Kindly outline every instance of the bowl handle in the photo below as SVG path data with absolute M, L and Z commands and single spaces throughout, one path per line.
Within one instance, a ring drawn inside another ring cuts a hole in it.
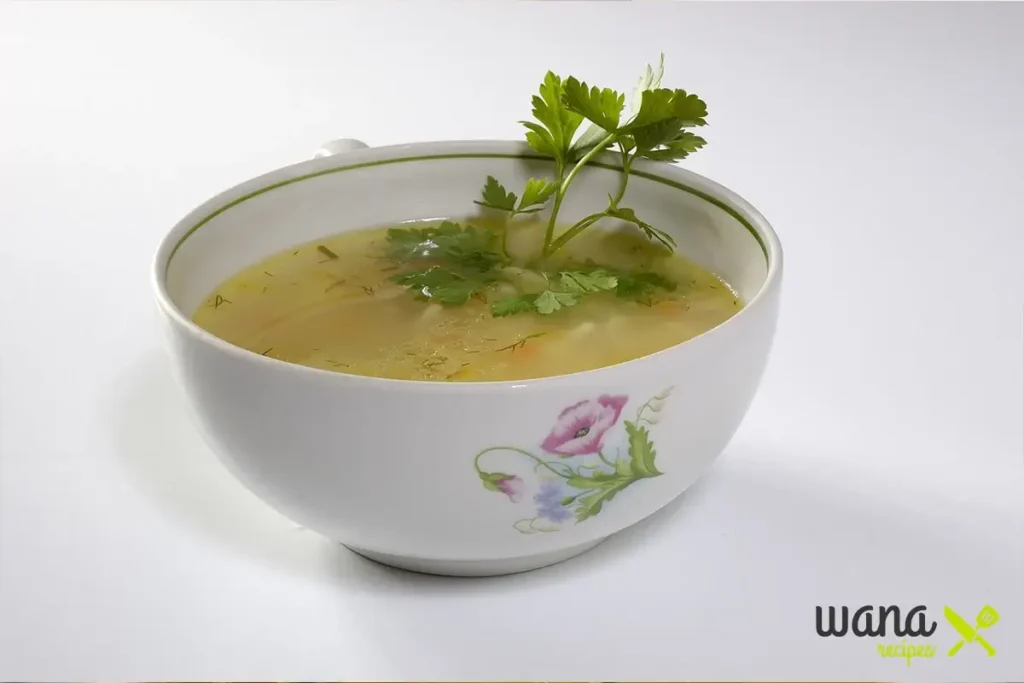
M 368 145 L 356 139 L 336 139 L 324 143 L 313 153 L 313 158 L 320 158 L 368 148 Z

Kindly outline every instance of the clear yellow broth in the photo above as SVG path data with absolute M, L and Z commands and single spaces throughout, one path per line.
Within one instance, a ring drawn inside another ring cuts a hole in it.
M 409 290 L 390 279 L 403 268 L 385 257 L 387 227 L 344 233 L 287 249 L 247 268 L 222 283 L 195 311 L 192 319 L 199 326 L 229 343 L 275 359 L 325 370 L 383 378 L 435 381 L 502 381 L 547 377 L 599 368 L 642 357 L 684 342 L 724 322 L 742 308 L 742 302 L 728 283 L 679 254 L 655 245 L 639 234 L 589 229 L 568 243 L 551 258 L 554 264 L 590 262 L 634 272 L 655 272 L 679 284 L 675 291 L 642 303 L 605 292 L 586 295 L 578 305 L 546 315 L 524 313 L 502 317 L 492 317 L 490 303 L 507 292 L 499 289 L 455 307 L 417 300 Z M 543 236 L 544 226 L 535 220 L 508 229 L 507 247 L 510 252 L 529 253 Z M 477 219 L 465 223 L 488 226 Z

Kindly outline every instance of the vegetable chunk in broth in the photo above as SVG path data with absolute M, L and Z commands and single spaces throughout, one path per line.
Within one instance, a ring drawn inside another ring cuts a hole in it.
M 220 285 L 194 313 L 194 323 L 231 344 L 280 360 L 326 370 L 384 378 L 437 381 L 495 381 L 537 378 L 590 370 L 642 357 L 685 341 L 721 324 L 743 307 L 734 291 L 717 276 L 639 234 L 588 229 L 542 262 L 535 257 L 544 234 L 545 224 L 532 218 L 510 226 L 475 218 L 461 223 L 417 223 L 345 233 L 285 250 L 241 271 Z

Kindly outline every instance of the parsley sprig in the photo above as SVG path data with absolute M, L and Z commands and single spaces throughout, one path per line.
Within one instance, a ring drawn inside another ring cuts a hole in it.
M 541 276 L 545 286 L 528 289 L 505 268 L 515 264 L 506 247 L 508 230 L 494 231 L 446 221 L 435 227 L 393 228 L 387 232 L 387 258 L 404 268 L 390 278 L 413 292 L 418 299 L 455 307 L 476 299 L 487 303 L 496 317 L 527 313 L 547 315 L 576 306 L 588 296 L 607 294 L 649 305 L 677 288 L 673 282 L 654 272 L 620 272 L 594 264 L 553 269 L 548 258 L 585 230 L 607 216 L 633 225 L 650 239 L 672 249 L 676 246 L 672 236 L 641 219 L 634 209 L 622 205 L 632 167 L 637 159 L 672 161 L 682 159 L 703 147 L 706 141 L 689 130 L 706 125 L 707 107 L 698 97 L 683 90 L 661 88 L 665 60 L 661 57 L 656 69 L 648 65 L 633 92 L 627 114 L 624 94 L 548 72 L 532 102 L 533 121 L 523 121 L 529 146 L 554 161 L 554 179 L 530 178 L 519 194 L 508 190 L 494 176 L 488 176 L 477 204 L 515 216 L 540 213 L 551 203 L 539 262 L 524 264 L 527 270 Z M 618 152 L 622 173 L 617 193 L 609 196 L 607 206 L 577 221 L 559 235 L 554 234 L 559 211 L 567 192 L 580 171 L 598 155 L 609 150 Z M 516 293 L 497 297 L 493 295 L 499 285 L 510 285 Z
M 391 279 L 413 291 L 418 299 L 435 301 L 447 305 L 463 305 L 471 298 L 484 298 L 486 292 L 501 280 L 499 268 L 507 264 L 510 259 L 499 250 L 497 233 L 471 226 L 463 227 L 451 221 L 445 221 L 436 227 L 414 228 L 390 228 L 386 234 L 387 257 L 396 263 L 413 265 L 414 269 L 396 273 Z
M 680 160 L 703 147 L 707 142 L 689 129 L 706 125 L 707 107 L 700 98 L 681 89 L 660 88 L 665 61 L 662 54 L 656 71 L 649 64 L 634 90 L 629 115 L 624 117 L 625 95 L 614 90 L 590 85 L 573 77 L 563 79 L 552 72 L 547 73 L 537 95 L 532 100 L 534 121 L 524 121 L 527 142 L 534 150 L 553 159 L 555 167 L 555 181 L 533 178 L 528 180 L 521 198 L 505 189 L 497 179 L 489 176 L 478 204 L 514 215 L 539 212 L 553 198 L 542 249 L 543 256 L 550 256 L 587 228 L 606 217 L 616 218 L 634 225 L 648 237 L 671 249 L 676 246 L 672 237 L 639 218 L 633 209 L 621 205 L 635 159 L 665 161 Z M 562 201 L 579 172 L 601 152 L 617 149 L 623 170 L 617 195 L 609 196 L 608 206 L 581 219 L 557 236 L 554 232 Z M 575 135 L 585 120 L 590 126 L 580 135 Z
M 526 293 L 500 299 L 493 304 L 492 313 L 495 317 L 527 312 L 535 312 L 545 315 L 579 304 L 584 295 L 615 290 L 618 285 L 618 278 L 604 269 L 596 269 L 589 272 L 567 270 L 556 273 L 554 277 L 544 274 L 548 286 L 540 292 Z
M 472 298 L 489 304 L 493 316 L 500 317 L 522 313 L 535 313 L 546 315 L 578 305 L 586 296 L 608 291 L 618 297 L 649 304 L 656 292 L 671 292 L 676 285 L 659 274 L 648 272 L 635 273 L 614 271 L 591 263 L 570 266 L 554 270 L 530 270 L 540 275 L 545 284 L 543 288 L 527 291 L 516 277 L 502 269 L 511 263 L 511 258 L 497 250 L 498 237 L 496 232 L 446 221 L 437 227 L 391 228 L 386 235 L 386 258 L 407 268 L 392 275 L 392 281 L 409 289 L 418 300 L 435 302 L 447 306 L 465 305 Z M 518 291 L 513 296 L 491 297 L 496 286 L 506 282 Z

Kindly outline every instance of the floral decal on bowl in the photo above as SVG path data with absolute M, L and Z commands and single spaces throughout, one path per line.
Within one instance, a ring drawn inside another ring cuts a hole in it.
M 659 415 L 672 391 L 670 387 L 639 406 L 634 420 L 621 420 L 622 430 L 618 429 L 621 415 L 630 398 L 625 395 L 601 395 L 566 407 L 557 417 L 549 433 L 540 443 L 539 454 L 514 446 L 493 446 L 480 451 L 474 459 L 474 465 L 485 489 L 505 495 L 514 504 L 529 503 L 536 514 L 516 522 L 513 527 L 522 533 L 555 532 L 568 522 L 580 523 L 598 514 L 616 495 L 638 481 L 662 475 L 656 466 L 656 451 L 650 435 L 650 428 L 658 423 Z M 508 470 L 521 470 L 517 474 L 501 471 L 487 471 L 480 465 L 485 456 L 489 463 L 501 457 Z M 617 442 L 626 447 L 615 446 L 614 455 L 610 455 L 610 447 Z

